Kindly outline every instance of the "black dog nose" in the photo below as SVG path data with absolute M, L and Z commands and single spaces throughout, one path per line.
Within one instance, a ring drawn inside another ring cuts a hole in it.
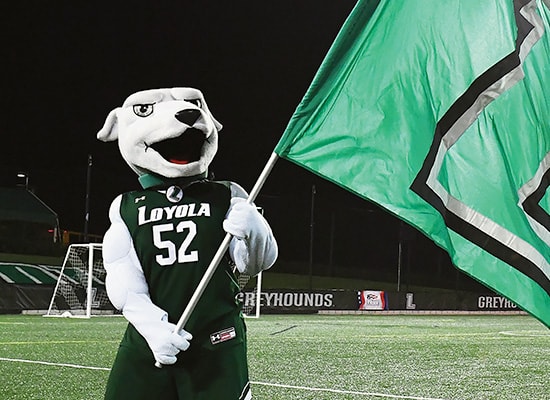
M 194 109 L 184 109 L 186 110 L 182 110 L 178 111 L 175 115 L 175 118 L 181 122 L 184 123 L 189 126 L 193 126 L 194 123 L 198 120 L 201 115 L 201 111 Z

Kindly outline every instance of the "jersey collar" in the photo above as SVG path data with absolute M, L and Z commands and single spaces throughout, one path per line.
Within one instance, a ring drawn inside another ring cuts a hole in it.
M 168 178 L 152 174 L 147 174 L 139 176 L 138 180 L 141 186 L 145 189 L 156 187 L 160 188 L 175 185 L 179 186 L 183 188 L 194 182 L 199 180 L 203 180 L 207 178 L 207 172 L 205 172 L 200 174 L 188 177 Z

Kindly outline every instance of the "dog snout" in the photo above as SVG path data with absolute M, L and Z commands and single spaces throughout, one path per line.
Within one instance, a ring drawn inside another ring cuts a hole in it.
M 175 114 L 175 118 L 179 121 L 191 127 L 198 120 L 201 115 L 201 111 L 194 109 L 185 109 L 179 111 Z

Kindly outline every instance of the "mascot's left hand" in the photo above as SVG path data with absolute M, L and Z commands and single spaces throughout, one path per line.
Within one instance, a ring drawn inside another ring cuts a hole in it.
M 233 236 L 230 246 L 230 252 L 239 272 L 254 275 L 272 266 L 277 257 L 277 246 L 273 239 L 270 227 L 254 205 L 247 202 L 244 198 L 236 197 L 231 199 L 230 208 L 223 223 L 223 227 L 225 231 Z

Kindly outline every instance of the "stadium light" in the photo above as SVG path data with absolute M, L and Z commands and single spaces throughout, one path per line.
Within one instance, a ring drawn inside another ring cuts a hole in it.
M 29 182 L 29 177 L 27 173 L 22 172 L 18 172 L 16 176 L 17 176 L 18 180 L 17 186 L 24 186 L 25 189 L 28 190 Z M 24 179 L 24 183 L 20 183 L 19 180 L 21 180 Z

